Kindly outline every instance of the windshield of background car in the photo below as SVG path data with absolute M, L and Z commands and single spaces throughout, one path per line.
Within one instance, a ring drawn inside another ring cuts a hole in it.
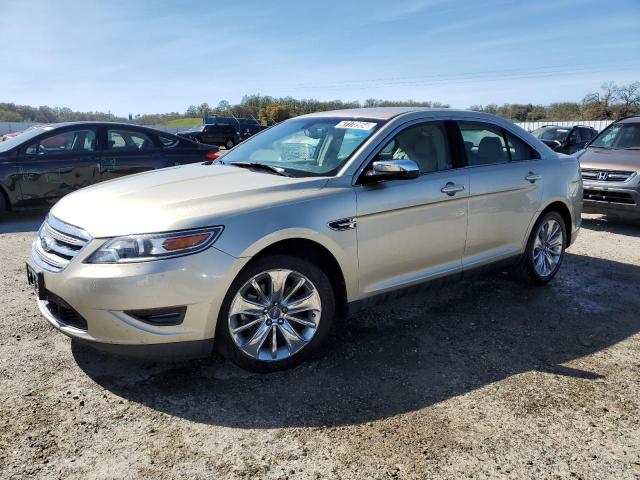
M 225 164 L 236 162 L 249 162 L 262 163 L 281 168 L 294 176 L 326 176 L 335 175 L 348 160 L 355 150 L 361 146 L 381 125 L 380 121 L 343 118 L 300 118 L 286 121 L 270 128 L 238 145 L 222 158 Z
M 549 128 L 543 127 L 537 129 L 532 132 L 538 139 L 552 141 L 564 141 L 569 133 L 570 129 L 562 128 Z
M 7 139 L 7 140 L 0 142 L 0 152 L 5 152 L 37 136 L 46 131 L 51 130 L 51 127 L 30 127 L 30 128 L 21 133 L 15 137 Z
M 589 146 L 610 149 L 640 149 L 640 123 L 617 123 L 604 130 Z

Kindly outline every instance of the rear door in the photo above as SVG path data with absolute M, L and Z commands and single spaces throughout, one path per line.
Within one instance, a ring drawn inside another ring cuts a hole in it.
M 106 180 L 163 167 L 167 165 L 166 160 L 163 155 L 162 147 L 158 139 L 153 134 L 140 130 L 117 126 L 105 128 L 102 134 L 104 139 L 104 145 L 98 167 L 100 181 Z
M 203 143 L 219 145 L 224 145 L 226 137 L 226 133 L 230 126 L 220 125 L 208 125 L 202 133 Z
M 538 154 L 525 142 L 498 126 L 487 122 L 475 121 L 457 121 L 466 151 L 470 186 L 467 238 L 463 261 L 463 269 L 468 269 L 519 254 L 522 249 L 523 241 L 531 221 L 540 207 L 543 176 L 538 164 Z
M 175 136 L 167 134 L 158 134 L 157 137 L 161 145 L 161 153 L 165 166 L 175 166 L 183 164 L 201 162 L 211 160 L 206 155 L 208 151 L 215 150 L 217 148 L 200 144 L 195 144 Z
M 46 207 L 53 203 L 63 196 L 71 192 L 94 183 L 98 180 L 96 173 L 97 161 L 97 133 L 95 128 L 82 127 L 80 128 L 68 128 L 62 131 L 57 130 L 34 141 L 25 145 L 17 154 L 18 176 L 21 194 L 20 206 L 27 207 Z

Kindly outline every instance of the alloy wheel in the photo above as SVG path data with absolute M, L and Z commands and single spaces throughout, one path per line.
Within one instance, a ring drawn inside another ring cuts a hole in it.
M 550 219 L 540 225 L 533 244 L 533 258 L 534 268 L 537 274 L 541 277 L 547 277 L 554 273 L 562 256 L 564 243 L 562 227 L 555 219 Z
M 242 286 L 235 295 L 231 304 L 228 317 L 228 325 L 231 336 L 236 346 L 246 355 L 257 360 L 273 362 L 286 359 L 303 349 L 311 340 L 317 331 L 322 311 L 320 296 L 316 287 L 308 278 L 296 271 L 285 269 L 273 269 L 255 275 Z

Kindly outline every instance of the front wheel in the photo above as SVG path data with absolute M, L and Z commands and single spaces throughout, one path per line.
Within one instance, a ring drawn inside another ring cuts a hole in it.
M 334 293 L 327 275 L 316 265 L 304 259 L 283 255 L 275 255 L 257 260 L 242 271 L 233 283 L 225 298 L 218 320 L 216 340 L 222 354 L 238 366 L 252 371 L 267 372 L 293 367 L 314 354 L 326 338 L 333 319 L 335 308 Z
M 557 273 L 563 260 L 567 241 L 566 227 L 562 216 L 556 212 L 548 212 L 539 218 L 533 228 L 530 236 L 519 269 L 522 278 L 530 283 L 541 285 L 548 283 Z
M 225 148 L 228 150 L 234 147 L 235 144 L 233 140 L 231 139 L 227 139 L 225 143 Z

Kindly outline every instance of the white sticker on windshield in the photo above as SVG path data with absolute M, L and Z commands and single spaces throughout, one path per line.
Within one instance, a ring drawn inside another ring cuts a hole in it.
M 351 121 L 343 120 L 336 125 L 335 128 L 348 129 L 364 130 L 366 131 L 371 130 L 376 127 L 376 123 L 371 122 L 355 121 Z

